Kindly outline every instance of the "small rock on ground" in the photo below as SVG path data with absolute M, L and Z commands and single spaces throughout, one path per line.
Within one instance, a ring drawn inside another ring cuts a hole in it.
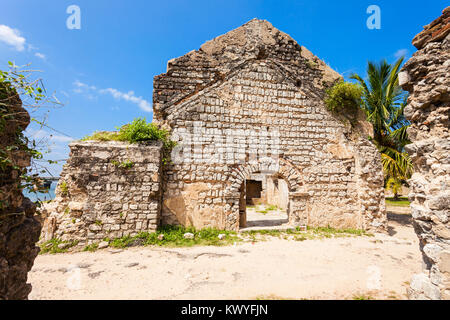
M 108 247 L 109 245 L 110 244 L 106 241 L 103 241 L 99 243 L 98 248 L 99 249 L 103 249 Z
M 135 262 L 134 263 L 130 263 L 124 266 L 129 268 L 132 267 L 139 265 L 139 263 Z
M 186 239 L 193 239 L 194 238 L 194 234 L 192 233 L 186 233 L 182 236 Z
M 122 249 L 109 249 L 111 250 L 107 250 L 112 254 L 114 254 L 119 253 L 125 251 Z

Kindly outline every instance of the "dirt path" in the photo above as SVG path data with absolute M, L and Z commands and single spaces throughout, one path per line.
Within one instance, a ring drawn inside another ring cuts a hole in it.
M 86 252 L 38 256 L 29 275 L 29 280 L 33 286 L 29 299 L 253 299 L 258 297 L 308 299 L 351 299 L 355 296 L 363 295 L 381 298 L 404 299 L 408 282 L 413 274 L 421 270 L 421 260 L 417 238 L 406 215 L 390 213 L 389 235 L 378 234 L 372 237 L 339 238 L 319 240 L 293 241 L 274 238 L 266 242 L 246 243 L 225 247 L 166 248 L 142 247 L 123 250 L 105 249 L 94 253 Z

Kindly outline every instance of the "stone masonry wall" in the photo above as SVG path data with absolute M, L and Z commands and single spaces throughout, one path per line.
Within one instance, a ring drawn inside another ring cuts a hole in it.
M 417 35 L 412 42 L 419 49 L 404 66 L 399 76 L 399 80 L 404 89 L 410 92 L 405 114 L 412 124 L 407 133 L 414 143 L 407 146 L 407 150 L 411 157 L 414 164 L 414 173 L 410 181 L 411 189 L 410 197 L 414 228 L 419 238 L 424 264 L 423 273 L 413 276 L 408 296 L 412 299 L 450 299 L 450 144 L 449 124 L 450 102 L 450 6 L 443 11 L 443 15 L 424 28 L 425 30 Z
M 155 120 L 172 131 L 172 139 L 179 143 L 172 154 L 173 164 L 164 171 L 164 186 L 162 216 L 164 224 L 194 225 L 199 228 L 209 226 L 235 230 L 239 228 L 239 192 L 242 182 L 256 172 L 270 172 L 280 175 L 289 185 L 289 221 L 297 225 L 329 225 L 339 228 L 361 228 L 369 230 L 384 230 L 386 222 L 382 171 L 379 153 L 366 138 L 371 128 L 365 121 L 359 121 L 360 125 L 352 126 L 349 120 L 362 120 L 361 114 L 338 118 L 327 110 L 323 102 L 324 90 L 340 78 L 338 74 L 287 35 L 274 28 L 266 21 L 254 19 L 241 27 L 206 43 L 199 49 L 179 58 L 169 61 L 167 73 L 154 78 L 154 98 Z
M 2 158 L 7 158 L 12 160 L 10 165 L 3 163 L 0 167 L 0 300 L 8 300 L 27 299 L 32 287 L 27 282 L 27 273 L 32 267 L 39 250 L 35 244 L 39 239 L 41 226 L 35 216 L 36 207 L 29 199 L 24 197 L 21 189 L 19 189 L 21 171 L 30 165 L 30 155 L 22 147 L 17 145 L 18 134 L 28 126 L 30 119 L 28 112 L 22 107 L 22 103 L 16 94 L 5 94 L 6 89 L 0 82 L 0 112 L 1 120 L 6 120 L 0 123 L 0 150 Z M 4 115 L 14 115 L 11 117 L 4 117 Z M 17 147 L 11 149 L 11 145 Z
M 77 241 L 80 247 L 93 243 L 97 243 L 106 237 L 111 239 L 129 235 L 134 235 L 142 231 L 155 231 L 160 222 L 161 184 L 161 170 L 162 144 L 158 142 L 143 144 L 131 144 L 123 142 L 110 141 L 106 142 L 90 141 L 77 141 L 70 144 L 70 158 L 63 168 L 56 192 L 56 198 L 49 204 L 45 204 L 43 235 L 42 242 L 55 238 L 65 241 Z

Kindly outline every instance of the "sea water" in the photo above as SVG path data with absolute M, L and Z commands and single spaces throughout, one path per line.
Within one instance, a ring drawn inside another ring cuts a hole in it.
M 58 181 L 51 181 L 51 184 L 49 189 L 44 192 L 29 192 L 27 189 L 23 190 L 23 194 L 33 202 L 39 201 L 37 200 L 44 201 L 51 200 L 55 198 L 55 191 Z

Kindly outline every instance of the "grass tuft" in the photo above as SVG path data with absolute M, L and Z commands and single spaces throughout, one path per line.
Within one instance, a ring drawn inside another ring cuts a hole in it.
M 93 243 L 91 244 L 86 246 L 83 250 L 84 251 L 95 252 L 98 248 L 98 243 Z
M 376 299 L 371 296 L 362 294 L 363 295 L 355 295 L 351 298 L 354 300 L 374 300 Z
M 350 228 L 346 229 L 337 229 L 327 226 L 329 227 L 308 227 L 306 231 L 302 231 L 300 227 L 296 227 L 295 229 L 278 230 L 276 229 L 256 230 L 242 231 L 241 234 L 249 237 L 253 240 L 257 240 L 265 237 L 265 236 L 282 238 L 283 239 L 291 239 L 297 241 L 338 237 L 365 236 L 373 236 L 373 235 L 363 230 Z
M 355 229 L 344 229 L 340 230 L 329 227 L 321 227 L 307 228 L 307 231 L 302 231 L 300 227 L 283 230 L 270 229 L 242 231 L 239 234 L 233 231 L 221 230 L 213 228 L 207 228 L 198 230 L 193 227 L 167 225 L 158 228 L 156 232 L 141 232 L 134 236 L 125 236 L 113 239 L 107 238 L 103 240 L 109 243 L 109 247 L 118 248 L 123 248 L 139 246 L 189 247 L 194 246 L 223 246 L 245 241 L 264 241 L 268 239 L 267 237 L 275 237 L 287 240 L 301 241 L 337 237 L 366 236 L 373 236 L 364 231 Z M 59 253 L 66 252 L 68 248 L 75 246 L 79 242 L 65 242 L 57 239 L 53 239 L 41 245 L 41 253 Z M 95 252 L 98 248 L 98 243 L 93 243 L 85 247 L 83 251 Z M 68 247 L 63 249 L 57 248 L 60 243 L 71 243 Z M 185 233 L 191 233 L 195 236 L 191 239 L 184 238 Z M 221 240 L 219 237 L 220 233 L 225 235 Z M 160 235 L 164 235 L 160 241 Z
M 192 227 L 175 226 L 167 225 L 161 227 L 155 232 L 142 232 L 134 236 L 126 236 L 110 240 L 109 245 L 116 248 L 123 248 L 143 245 L 144 246 L 150 245 L 174 247 L 187 247 L 199 245 L 209 246 L 210 245 L 219 246 L 228 245 L 240 241 L 236 233 L 232 231 L 220 230 L 213 228 L 208 228 L 197 230 Z M 194 239 L 184 239 L 184 233 L 190 233 L 194 234 Z M 221 241 L 219 238 L 219 234 L 224 234 L 225 236 Z M 159 241 L 158 236 L 162 234 L 164 235 L 163 239 Z
M 47 241 L 43 243 L 39 244 L 40 250 L 39 254 L 44 254 L 48 253 L 52 254 L 61 253 L 67 252 L 69 248 L 76 246 L 78 243 L 78 241 L 63 241 L 60 239 L 54 238 L 52 239 Z M 60 243 L 61 244 L 66 244 L 68 245 L 64 248 L 59 248 Z
M 392 197 L 386 197 L 386 201 L 385 199 L 386 205 L 387 205 L 399 207 L 408 207 L 410 206 L 410 202 L 407 197 L 401 197 L 397 200 L 393 200 L 395 199 Z

